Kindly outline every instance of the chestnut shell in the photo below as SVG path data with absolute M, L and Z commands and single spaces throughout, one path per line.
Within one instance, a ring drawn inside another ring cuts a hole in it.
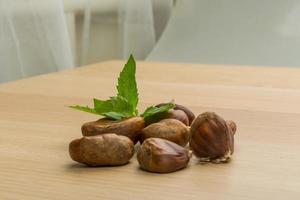
M 184 106 L 179 104 L 175 104 L 175 107 L 169 111 L 167 115 L 163 118 L 173 118 L 178 120 L 181 121 L 188 126 L 192 124 L 193 120 L 195 119 L 195 115 L 194 114 L 191 110 Z M 156 107 L 159 107 L 166 104 L 167 103 L 163 103 L 156 105 Z M 186 117 L 179 112 L 175 113 L 177 112 L 175 111 L 183 111 L 185 113 Z M 174 110 L 175 112 L 173 112 Z
M 154 123 L 144 128 L 141 132 L 139 136 L 139 140 L 142 144 L 147 138 L 160 138 L 168 140 L 173 142 L 179 145 L 185 147 L 188 142 L 190 138 L 190 132 L 188 127 L 180 121 L 175 119 L 165 119 L 155 123 Z
M 134 145 L 132 141 L 127 137 L 110 133 L 108 134 L 99 135 L 93 136 L 85 136 L 79 139 L 73 140 L 69 145 L 69 150 L 70 156 L 74 161 L 85 164 L 89 166 L 110 166 L 123 165 L 127 163 L 131 159 L 134 154 Z
M 189 155 L 188 150 L 170 141 L 164 139 L 156 138 L 150 138 L 146 140 L 141 146 L 137 154 L 137 158 L 141 168 L 145 170 L 150 172 L 165 173 L 173 172 L 181 169 L 187 166 L 190 158 Z
M 164 115 L 165 120 L 166 119 L 175 119 L 182 122 L 183 123 L 187 126 L 189 126 L 189 121 L 188 117 L 185 112 L 181 110 L 176 110 L 172 109 L 168 111 L 165 117 Z
M 236 129 L 235 123 L 227 123 L 223 118 L 212 112 L 205 112 L 197 117 L 192 123 L 190 131 L 191 131 L 190 146 L 194 153 L 196 157 L 201 158 L 199 159 L 205 161 L 224 162 L 229 161 L 234 151 L 234 133 Z
M 145 126 L 145 122 L 143 118 L 141 117 L 133 117 L 129 118 L 120 120 L 112 120 L 105 118 L 100 119 L 96 121 L 84 123 L 81 128 L 83 136 L 90 136 L 99 135 L 107 133 L 115 133 L 119 135 L 128 136 L 135 144 L 138 140 L 138 136 L 140 132 Z

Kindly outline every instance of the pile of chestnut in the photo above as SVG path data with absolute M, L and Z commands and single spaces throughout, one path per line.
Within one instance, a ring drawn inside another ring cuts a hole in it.
M 103 118 L 96 121 L 83 124 L 82 129 L 83 138 L 72 140 L 69 146 L 70 155 L 73 160 L 90 166 L 113 166 L 126 164 L 133 157 L 135 150 L 134 146 L 139 142 L 140 146 L 137 145 L 137 157 L 140 167 L 146 171 L 162 173 L 166 173 L 176 171 L 187 166 L 191 156 L 191 152 L 201 161 L 215 162 L 216 163 L 229 161 L 234 150 L 234 135 L 236 131 L 236 124 L 232 121 L 227 121 L 213 112 L 206 112 L 201 114 L 197 117 L 187 108 L 181 105 L 176 104 L 175 108 L 168 111 L 164 118 L 155 123 L 147 124 L 143 117 L 135 117 L 119 120 L 112 120 Z

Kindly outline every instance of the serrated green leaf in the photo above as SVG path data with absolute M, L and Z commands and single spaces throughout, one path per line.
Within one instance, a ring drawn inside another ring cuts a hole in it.
M 175 107 L 175 104 L 173 103 L 167 103 L 159 107 L 151 106 L 147 108 L 141 116 L 144 117 L 145 120 L 147 124 L 151 123 L 156 122 L 163 118 L 167 112 L 169 110 Z
M 128 60 L 120 74 L 118 79 L 118 83 L 117 88 L 118 92 L 117 97 L 122 97 L 126 99 L 130 105 L 131 114 L 133 115 L 137 115 L 137 111 L 138 97 L 138 92 L 135 74 L 136 72 L 136 63 L 133 56 L 131 54 Z
M 95 114 L 99 114 L 96 110 L 87 106 L 73 105 L 75 106 L 68 106 L 71 108 L 82 111 Z
M 123 115 L 123 114 L 115 112 L 106 112 L 108 113 L 103 113 L 104 116 L 111 119 L 117 120 L 127 117 Z
M 94 99 L 94 109 L 87 106 L 78 106 L 80 105 L 71 106 L 69 107 L 79 110 L 87 112 L 104 116 L 116 120 L 129 117 L 136 116 L 138 115 L 137 107 L 138 101 L 138 92 L 135 74 L 136 72 L 136 63 L 132 55 L 131 55 L 128 60 L 123 69 L 119 75 L 117 87 L 118 92 L 116 97 L 111 97 L 107 100 Z M 145 118 L 145 121 L 156 121 L 162 118 L 167 111 L 175 107 L 174 103 L 170 102 L 159 107 L 152 106 L 146 109 L 141 116 Z
M 108 112 L 112 110 L 112 104 L 110 100 L 101 100 L 94 98 L 93 100 L 94 104 L 94 108 L 96 111 L 96 112 L 100 113 L 104 113 Z
M 125 98 L 121 96 L 116 96 L 118 97 L 110 97 L 110 100 L 112 104 L 112 108 L 113 107 L 111 111 L 115 111 L 116 112 L 121 113 L 125 116 L 128 117 L 132 116 L 132 112 L 130 103 Z
M 151 106 L 147 108 L 141 116 L 143 117 L 147 117 L 155 114 L 167 111 L 175 107 L 175 104 L 173 103 L 167 103 L 159 107 Z
M 69 107 L 82 111 L 100 115 L 104 116 L 111 119 L 117 120 L 131 116 L 129 103 L 124 98 L 120 97 L 110 97 L 110 99 L 105 101 L 97 99 L 94 99 L 94 108 L 91 108 L 87 106 L 81 106 L 77 105 L 73 106 L 69 106 Z
M 114 119 L 120 119 L 126 117 L 130 117 L 132 116 L 131 111 L 131 107 L 127 100 L 125 98 L 121 97 L 110 97 L 110 99 L 105 101 L 97 99 L 94 99 L 94 108 L 96 112 L 107 117 Z

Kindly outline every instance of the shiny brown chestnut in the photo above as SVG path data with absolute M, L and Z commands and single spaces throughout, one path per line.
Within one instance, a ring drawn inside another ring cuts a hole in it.
M 189 124 L 190 126 L 195 118 L 195 116 L 193 112 L 188 108 L 182 105 L 176 104 L 175 105 L 174 111 L 175 110 L 181 110 L 185 112 L 189 120 Z
M 145 126 L 145 122 L 143 118 L 141 117 L 133 117 L 129 118 L 120 120 L 112 120 L 105 118 L 100 119 L 96 121 L 84 123 L 81 128 L 83 136 L 88 136 L 99 135 L 107 133 L 115 133 L 119 135 L 123 135 L 129 137 L 135 144 L 138 140 L 138 135 L 140 132 Z
M 168 111 L 167 111 L 166 115 L 162 118 L 167 119 L 175 119 L 182 122 L 183 123 L 187 126 L 189 125 L 189 120 L 185 112 L 181 110 L 176 110 L 172 109 Z
M 148 138 L 160 138 L 168 140 L 178 144 L 184 147 L 188 143 L 190 135 L 189 128 L 184 124 L 182 122 L 175 119 L 165 119 L 155 123 L 154 123 L 144 128 L 139 136 L 140 138 L 140 142 L 142 143 Z
M 150 138 L 146 140 L 141 146 L 137 154 L 137 158 L 140 166 L 143 169 L 150 172 L 165 173 L 173 172 L 181 169 L 186 167 L 190 159 L 188 150 L 170 141 L 158 138 Z
M 236 124 L 232 121 L 225 121 L 223 118 L 212 112 L 205 112 L 198 116 L 193 122 L 190 129 L 191 135 L 190 142 L 190 146 L 194 153 L 196 157 L 197 157 L 202 161 L 210 161 L 218 163 L 219 162 L 225 162 L 229 161 L 234 151 L 234 134 L 236 130 Z
M 167 114 L 163 117 L 164 119 L 169 118 L 177 119 L 178 120 L 182 122 L 188 126 L 192 123 L 195 117 L 195 116 L 191 110 L 184 106 L 183 105 L 175 104 L 175 107 L 167 112 Z M 156 105 L 156 107 L 161 107 L 159 106 L 165 105 L 165 103 L 161 103 L 161 104 Z
M 128 137 L 114 134 L 102 134 L 104 135 L 90 136 L 85 136 L 79 139 L 74 139 L 69 145 L 69 150 L 70 156 L 74 161 L 85 164 L 89 166 L 110 166 L 123 165 L 127 163 L 131 159 L 134 154 L 134 145 L 132 141 Z

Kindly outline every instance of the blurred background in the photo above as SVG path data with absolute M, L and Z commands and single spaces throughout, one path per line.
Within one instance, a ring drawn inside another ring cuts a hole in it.
M 126 59 L 132 53 L 136 59 L 154 61 L 181 62 L 246 65 L 295 67 L 300 66 L 300 2 L 296 0 L 246 0 L 242 1 L 236 0 L 126 0 L 0 0 L 0 82 L 6 82 L 40 74 L 48 73 L 113 59 Z

